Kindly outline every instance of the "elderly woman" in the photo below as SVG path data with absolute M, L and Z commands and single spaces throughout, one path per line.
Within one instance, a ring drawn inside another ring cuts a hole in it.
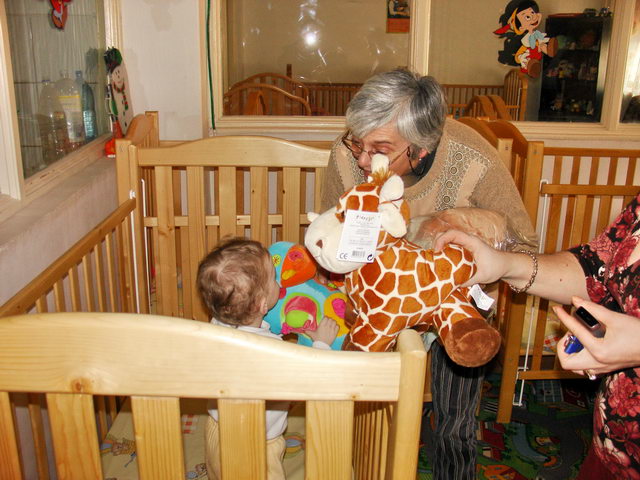
M 446 119 L 446 100 L 440 85 L 431 77 L 418 75 L 402 68 L 377 75 L 368 80 L 350 103 L 346 115 L 347 131 L 337 139 L 333 147 L 322 191 L 322 211 L 335 205 L 340 195 L 357 183 L 362 183 L 370 172 L 372 156 L 376 153 L 386 154 L 390 161 L 390 169 L 402 177 L 405 185 L 405 199 L 409 202 L 412 218 L 455 207 L 477 207 L 494 210 L 506 216 L 513 227 L 526 238 L 535 238 L 535 233 L 512 178 L 493 147 L 472 129 L 452 119 Z M 478 402 L 484 373 L 484 368 L 467 368 L 456 365 L 447 356 L 443 348 L 435 342 L 432 348 L 432 391 L 435 423 L 434 479 L 451 480 L 475 478 L 476 442 L 475 436 L 476 426 L 475 409 Z

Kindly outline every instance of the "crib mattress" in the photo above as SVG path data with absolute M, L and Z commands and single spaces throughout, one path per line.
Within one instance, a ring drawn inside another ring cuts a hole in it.
M 138 476 L 134 435 L 130 402 L 127 400 L 114 422 L 105 440 L 101 446 L 103 473 L 105 480 L 137 480 Z M 206 400 L 184 399 L 180 402 L 183 414 L 181 418 L 185 464 L 186 479 L 208 479 L 207 475 L 204 457 L 204 427 L 207 416 L 206 407 Z M 285 436 L 287 447 L 284 463 L 288 480 L 303 480 L 304 473 L 304 403 L 298 403 L 293 406 L 288 418 L 288 426 Z

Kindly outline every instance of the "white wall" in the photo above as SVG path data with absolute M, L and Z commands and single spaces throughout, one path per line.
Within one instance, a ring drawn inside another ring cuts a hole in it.
M 159 110 L 160 138 L 165 139 L 193 139 L 202 137 L 200 46 L 199 0 L 122 0 L 123 44 L 122 52 L 131 87 L 131 101 L 135 114 L 142 113 L 147 110 Z

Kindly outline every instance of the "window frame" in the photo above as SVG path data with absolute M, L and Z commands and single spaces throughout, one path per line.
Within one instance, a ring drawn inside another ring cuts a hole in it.
M 104 134 L 81 148 L 67 155 L 61 160 L 25 180 L 22 165 L 16 103 L 10 52 L 6 9 L 4 1 L 0 1 L 0 104 L 9 107 L 0 109 L 0 221 L 7 218 L 44 193 L 50 190 L 80 169 L 104 156 L 104 145 L 111 135 L 110 133 Z M 105 34 L 106 45 L 118 47 L 122 46 L 122 28 L 120 0 L 104 0 Z
M 290 139 L 325 140 L 335 138 L 344 128 L 344 117 L 271 117 L 223 116 L 222 110 L 224 87 L 224 73 L 227 62 L 226 23 L 226 0 L 211 0 L 210 24 L 209 59 L 211 63 L 215 132 L 221 134 L 258 134 L 280 136 Z M 622 91 L 627 60 L 626 55 L 609 55 L 601 120 L 597 123 L 564 123 L 562 129 L 558 129 L 558 122 L 514 122 L 526 137 L 537 140 L 570 139 L 615 140 L 637 140 L 640 133 L 640 125 L 621 124 L 620 119 Z M 429 14 L 434 0 L 412 0 L 409 57 L 410 69 L 428 74 L 429 42 Z M 611 0 L 613 15 L 612 35 L 610 45 L 610 52 L 627 52 L 633 25 L 635 2 L 626 0 Z M 214 134 L 210 117 L 210 133 Z

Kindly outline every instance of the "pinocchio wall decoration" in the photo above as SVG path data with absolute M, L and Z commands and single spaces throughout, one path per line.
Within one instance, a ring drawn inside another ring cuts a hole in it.
M 539 31 L 538 28 L 542 19 L 542 15 L 536 2 L 532 0 L 512 0 L 507 5 L 499 21 L 502 26 L 493 32 L 501 38 L 504 38 L 504 48 L 498 52 L 498 62 L 507 65 L 520 66 L 521 71 L 534 78 L 539 77 L 542 67 L 541 63 L 544 54 L 553 57 L 557 51 L 557 39 L 547 37 L 546 33 Z

